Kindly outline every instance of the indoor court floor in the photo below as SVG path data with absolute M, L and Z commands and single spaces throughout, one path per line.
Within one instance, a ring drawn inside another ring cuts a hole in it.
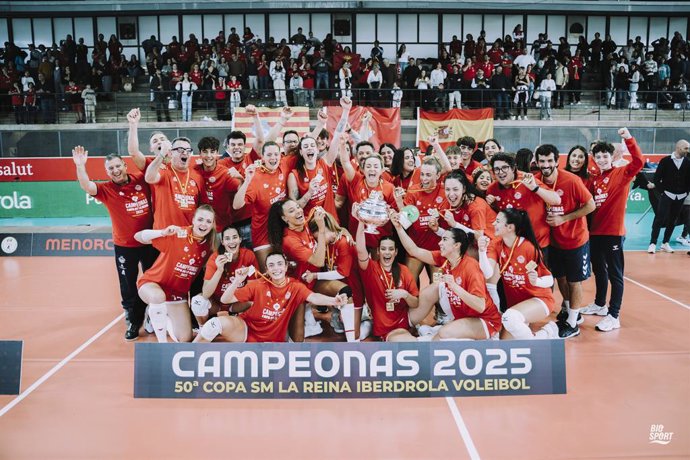
M 134 344 L 123 341 L 125 327 L 112 257 L 72 258 L 0 258 L 0 339 L 25 341 L 21 395 L 0 397 L 0 459 L 240 458 L 245 459 L 441 459 L 690 458 L 690 289 L 688 283 L 690 257 L 679 251 L 674 254 L 627 253 L 625 294 L 619 330 L 604 334 L 593 330 L 598 317 L 586 317 L 581 335 L 566 342 L 567 395 L 457 398 L 326 400 L 177 400 L 133 398 Z M 650 430 L 658 424 L 673 435 L 668 445 L 650 443 Z M 586 282 L 586 301 L 593 299 L 593 279 Z M 144 333 L 139 341 L 155 341 Z

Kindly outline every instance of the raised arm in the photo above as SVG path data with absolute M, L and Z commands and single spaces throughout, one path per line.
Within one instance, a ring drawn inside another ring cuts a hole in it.
M 150 184 L 154 184 L 158 183 L 161 179 L 160 170 L 159 172 L 160 167 L 163 163 L 166 157 L 170 156 L 171 153 L 170 144 L 168 141 L 164 141 L 164 145 L 162 147 L 160 152 L 156 156 L 146 169 L 145 176 L 145 181 Z
M 81 188 L 87 193 L 92 196 L 95 196 L 97 192 L 97 185 L 89 179 L 86 169 L 86 164 L 88 156 L 88 151 L 82 146 L 77 146 L 72 150 L 73 160 L 76 166 L 76 172 L 78 181 Z
M 254 152 L 261 152 L 262 147 L 265 142 L 265 133 L 264 133 L 259 113 L 254 105 L 249 104 L 245 107 L 245 111 L 253 117 L 255 136 L 253 146 Z
M 151 244 L 153 240 L 159 238 L 172 235 L 180 229 L 180 227 L 172 225 L 163 229 L 155 230 L 142 230 L 138 232 L 134 235 L 135 240 L 143 244 Z
M 273 141 L 277 139 L 281 132 L 283 128 L 287 123 L 293 114 L 292 109 L 288 106 L 284 106 L 281 111 L 280 119 L 271 128 L 266 136 L 266 142 Z M 257 152 L 261 152 L 258 149 Z
M 317 240 L 317 244 L 312 256 L 308 259 L 308 263 L 317 267 L 323 267 L 325 264 L 327 242 L 325 233 L 326 229 L 325 224 L 325 209 L 318 207 L 313 214 L 318 227 Z
M 435 265 L 435 262 L 431 252 L 425 249 L 418 247 L 405 231 L 399 220 L 399 214 L 391 212 L 390 216 L 390 220 L 397 232 L 401 243 L 409 255 L 423 262 L 431 265 Z
M 356 172 L 350 161 L 350 156 L 346 149 L 345 144 L 347 143 L 348 137 L 347 135 L 341 135 L 338 143 L 339 153 L 341 164 L 347 181 L 350 182 L 354 179 Z
M 640 149 L 636 141 L 632 136 L 626 127 L 619 129 L 618 133 L 623 139 L 627 148 L 631 155 L 632 160 L 629 164 L 625 166 L 626 170 L 626 175 L 629 177 L 633 177 L 643 169 L 644 163 L 644 158 Z
M 242 208 L 246 203 L 246 193 L 249 186 L 255 174 L 256 170 L 256 166 L 252 164 L 248 166 L 245 170 L 245 180 L 239 188 L 233 200 L 233 209 L 238 210 Z
M 127 115 L 128 125 L 129 123 L 128 136 L 128 153 L 132 158 L 135 165 L 139 170 L 144 171 L 146 168 L 146 158 L 139 148 L 138 131 L 138 126 L 141 116 L 139 108 L 133 108 Z
M 369 254 L 366 247 L 366 240 L 364 230 L 364 224 L 360 221 L 358 224 L 356 235 L 356 246 L 357 252 L 358 264 L 361 270 L 366 270 L 369 264 L 370 258 Z
M 207 280 L 204 280 L 202 290 L 202 296 L 208 299 L 213 295 L 222 277 L 224 269 L 225 264 L 228 262 L 228 258 L 226 254 L 220 254 L 215 258 L 216 270 L 211 278 Z
M 329 166 L 334 163 L 340 147 L 340 140 L 343 136 L 347 125 L 348 125 L 349 115 L 352 105 L 352 101 L 346 97 L 340 98 L 340 103 L 342 110 L 341 118 L 336 126 L 331 142 L 328 153 L 323 157 Z
M 236 299 L 235 293 L 239 286 L 245 281 L 248 276 L 250 268 L 248 267 L 244 267 L 236 270 L 234 276 L 233 280 L 227 288 L 221 297 L 220 301 L 225 304 L 237 302 L 237 297 Z
M 433 146 L 433 151 L 441 166 L 441 174 L 446 174 L 452 172 L 452 167 L 443 149 L 438 141 L 438 136 L 430 136 L 428 139 L 429 144 Z

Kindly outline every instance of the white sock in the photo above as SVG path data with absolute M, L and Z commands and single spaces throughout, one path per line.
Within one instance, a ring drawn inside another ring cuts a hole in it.
M 496 284 L 487 284 L 487 290 L 492 300 L 498 309 L 500 310 L 500 297 L 499 297 Z
M 167 327 L 167 305 L 165 302 L 160 304 L 150 304 L 148 309 L 150 321 L 157 339 L 159 343 L 167 343 L 167 335 L 166 331 Z
M 317 322 L 313 314 L 313 312 L 311 304 L 306 304 L 305 307 L 305 312 L 304 316 L 305 320 L 305 326 L 313 326 L 317 324 Z
M 569 325 L 573 328 L 577 326 L 577 322 L 579 311 L 579 309 L 574 309 L 568 308 L 568 316 L 567 321 Z
M 346 340 L 349 342 L 353 342 L 355 339 L 354 325 L 355 321 L 354 316 L 354 304 L 350 303 L 342 306 L 340 309 L 341 320 L 343 324 L 345 332 Z
M 361 341 L 367 338 L 371 334 L 372 330 L 372 322 L 369 320 L 365 321 L 360 322 L 360 335 L 358 340 Z

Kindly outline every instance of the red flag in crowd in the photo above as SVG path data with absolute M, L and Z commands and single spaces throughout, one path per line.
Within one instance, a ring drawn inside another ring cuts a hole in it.
M 364 114 L 368 112 L 372 115 L 369 125 L 373 134 L 368 140 L 374 145 L 377 150 L 382 143 L 390 143 L 396 146 L 400 146 L 401 139 L 400 108 L 378 108 L 358 106 L 353 106 L 350 112 L 348 122 L 353 130 L 359 132 Z M 333 132 L 342 114 L 342 108 L 338 106 L 328 106 L 327 111 L 328 115 L 327 128 L 328 132 Z

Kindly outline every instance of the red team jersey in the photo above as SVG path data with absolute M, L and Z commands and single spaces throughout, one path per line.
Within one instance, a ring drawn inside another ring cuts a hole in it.
M 440 210 L 448 207 L 448 203 L 446 200 L 444 187 L 442 182 L 439 182 L 433 190 L 427 191 L 416 190 L 410 191 L 405 195 L 404 202 L 405 205 L 414 205 L 419 211 L 419 217 L 408 230 L 411 237 L 420 248 L 431 250 L 437 250 L 440 237 L 429 229 L 429 221 L 436 217 L 429 211 L 434 210 L 439 211 L 437 215 L 441 214 Z
M 203 179 L 199 173 L 191 168 L 184 172 L 177 171 L 168 166 L 159 170 L 160 178 L 159 182 L 152 185 L 154 205 L 154 218 L 153 229 L 160 229 L 165 228 L 171 225 L 184 226 L 190 225 L 197 207 L 205 201 L 203 185 Z
M 157 283 L 166 294 L 166 300 L 186 300 L 191 285 L 202 267 L 206 262 L 211 253 L 211 245 L 207 238 L 201 241 L 192 238 L 192 226 L 181 229 L 175 234 L 154 239 L 153 246 L 161 252 L 151 268 L 140 277 L 136 285 L 140 288 L 144 284 L 150 282 Z
M 234 273 L 239 268 L 253 266 L 258 274 L 259 267 L 254 253 L 250 250 L 241 247 L 236 259 L 229 263 L 225 264 L 223 274 L 213 294 L 212 298 L 219 302 L 223 294 L 234 279 Z M 219 255 L 216 251 L 208 260 L 205 270 L 204 280 L 210 280 L 214 275 L 218 269 L 215 259 Z M 247 278 L 239 287 L 243 287 L 251 278 Z
M 481 230 L 485 236 L 494 239 L 494 231 L 493 224 L 496 218 L 496 213 L 488 204 L 485 200 L 476 196 L 474 200 L 456 209 L 450 209 L 456 222 L 474 230 Z M 441 216 L 441 220 L 445 223 Z
M 480 313 L 464 303 L 461 298 L 446 286 L 446 295 L 455 319 L 470 318 L 480 318 L 486 323 L 490 336 L 500 331 L 501 327 L 501 315 L 489 294 L 486 285 L 486 281 L 477 260 L 468 256 L 464 256 L 456 267 L 451 269 L 450 265 L 438 250 L 431 253 L 434 259 L 434 264 L 442 268 L 443 274 L 451 274 L 459 285 L 470 294 L 483 298 L 486 303 L 484 311 Z
M 414 279 L 406 266 L 399 264 L 400 272 L 400 279 L 396 287 L 392 274 L 384 270 L 378 261 L 370 260 L 366 269 L 361 271 L 362 279 L 366 282 L 367 288 L 365 294 L 373 319 L 373 334 L 384 340 L 391 331 L 400 328 L 407 330 L 410 326 L 408 315 L 409 307 L 404 299 L 394 303 L 388 302 L 385 295 L 387 289 L 404 289 L 414 296 L 418 296 L 418 289 Z M 392 305 L 392 311 L 388 311 Z
M 545 187 L 556 191 L 561 199 L 561 204 L 557 206 L 546 206 L 547 215 L 560 216 L 566 215 L 579 209 L 592 199 L 591 193 L 587 190 L 582 181 L 578 176 L 564 170 L 559 169 L 557 179 L 554 184 L 550 185 L 545 183 Z M 559 226 L 551 227 L 551 241 L 553 245 L 561 249 L 569 250 L 578 248 L 585 244 L 589 239 L 586 217 L 583 217 L 566 222 Z M 535 174 L 542 180 L 541 173 Z
M 317 272 L 321 269 L 307 262 L 311 258 L 317 246 L 316 240 L 311 234 L 307 226 L 301 231 L 297 231 L 289 229 L 284 229 L 283 244 L 283 251 L 287 259 L 296 264 L 295 270 L 291 272 L 291 276 L 302 282 L 302 276 L 306 271 Z M 313 283 L 304 283 L 311 288 L 315 284 Z
M 546 305 L 550 311 L 554 311 L 555 305 L 551 288 L 545 288 L 534 286 L 528 281 L 526 265 L 531 261 L 536 262 L 536 252 L 533 244 L 518 236 L 514 250 L 506 245 L 501 238 L 494 239 L 489 247 L 487 254 L 489 258 L 495 260 L 501 270 L 507 305 L 511 307 L 523 301 L 533 298 L 541 299 Z M 539 263 L 536 270 L 539 277 L 551 274 L 545 265 L 543 259 Z
M 194 168 L 201 176 L 203 180 L 206 197 L 205 202 L 212 206 L 216 214 L 216 229 L 220 232 L 231 223 L 230 217 L 233 213 L 231 208 L 232 203 L 231 198 L 233 198 L 240 184 L 238 180 L 231 177 L 228 172 L 228 168 L 218 164 L 213 171 L 206 171 L 202 165 L 198 165 Z
M 269 245 L 267 223 L 268 225 L 268 213 L 272 204 L 286 198 L 287 171 L 283 169 L 283 163 L 274 172 L 269 172 L 262 167 L 257 170 L 246 192 L 245 202 L 252 206 L 251 232 L 254 249 Z
M 332 167 L 329 167 L 325 161 L 320 159 L 317 164 L 314 170 L 306 170 L 306 176 L 303 171 L 293 170 L 289 173 L 295 177 L 300 198 L 308 192 L 310 183 L 314 178 L 318 176 L 322 177 L 319 188 L 316 194 L 310 198 L 303 210 L 305 215 L 308 216 L 313 208 L 320 206 L 327 212 L 337 219 L 337 214 L 331 180 L 333 176 L 331 171 Z
M 101 201 L 107 208 L 111 218 L 114 244 L 123 247 L 139 247 L 143 245 L 134 239 L 134 234 L 142 230 L 151 228 L 153 223 L 153 215 L 150 204 L 150 191 L 149 184 L 145 182 L 142 172 L 136 172 L 128 175 L 128 184 L 118 185 L 112 182 L 96 183 L 97 189 L 95 198 Z
M 590 181 L 590 189 L 595 201 L 596 209 L 592 214 L 590 230 L 591 235 L 598 235 L 621 236 L 625 235 L 625 227 L 624 222 L 626 206 L 630 183 L 642 169 L 644 164 L 644 158 L 634 138 L 624 140 L 632 158 L 631 163 L 621 167 L 615 167 L 593 177 Z
M 228 169 L 235 168 L 238 172 L 238 173 L 244 177 L 246 167 L 256 161 L 261 159 L 257 152 L 253 148 L 249 154 L 245 155 L 241 162 L 236 163 L 229 157 L 224 157 L 218 160 L 219 165 L 227 167 Z M 235 223 L 242 222 L 251 218 L 252 214 L 252 207 L 246 203 L 245 206 L 238 210 L 232 210 L 230 217 L 230 222 Z M 234 197 L 235 193 L 231 193 L 229 199 L 231 204 Z
M 287 276 L 285 286 L 277 287 L 265 279 L 261 279 L 248 282 L 246 286 L 238 289 L 234 294 L 239 302 L 252 302 L 252 306 L 240 315 L 247 325 L 247 342 L 285 342 L 290 319 L 299 305 L 307 300 L 312 291 L 303 284 Z
M 543 248 L 549 246 L 550 242 L 550 227 L 546 222 L 546 211 L 545 202 L 536 194 L 520 183 L 515 184 L 504 188 L 497 182 L 493 182 L 489 187 L 486 193 L 487 195 L 492 195 L 496 197 L 495 206 L 501 210 L 509 208 L 515 208 L 523 210 L 528 213 L 535 235 L 539 244 Z M 522 180 L 523 176 L 522 172 L 518 171 L 515 180 Z M 536 183 L 539 187 L 545 187 L 543 183 L 539 180 L 535 179 Z

